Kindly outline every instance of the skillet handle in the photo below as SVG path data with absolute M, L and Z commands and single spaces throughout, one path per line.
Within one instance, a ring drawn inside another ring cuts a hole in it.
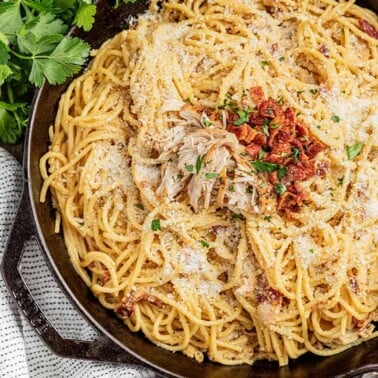
M 98 340 L 88 341 L 72 340 L 63 338 L 45 316 L 35 301 L 24 280 L 20 273 L 20 264 L 22 259 L 25 242 L 31 239 L 36 239 L 37 231 L 31 208 L 27 185 L 25 180 L 21 201 L 4 253 L 3 259 L 1 265 L 1 272 L 4 280 L 10 292 L 14 297 L 19 307 L 31 325 L 46 345 L 56 354 L 63 357 L 94 360 L 108 362 L 113 362 L 135 364 L 147 366 L 138 359 L 128 353 L 105 336 L 99 336 Z

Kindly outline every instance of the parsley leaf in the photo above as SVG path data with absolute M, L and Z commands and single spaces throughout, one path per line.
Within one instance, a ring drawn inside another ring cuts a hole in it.
M 359 155 L 362 149 L 363 145 L 363 143 L 358 143 L 351 146 L 347 146 L 346 148 L 347 156 L 348 160 L 352 160 Z
M 204 248 L 209 248 L 210 246 L 210 244 L 204 240 L 201 240 L 199 241 Z
M 288 168 L 286 167 L 279 167 L 278 170 L 278 179 L 281 180 L 282 180 L 287 173 L 288 172 Z
M 8 65 L 0 64 L 0 86 L 3 85 L 3 84 L 8 77 L 12 74 L 12 70 L 11 69 Z
M 197 157 L 196 164 L 195 169 L 196 167 L 196 172 L 198 175 L 202 167 L 202 163 L 204 158 L 206 155 L 205 153 L 204 155 L 200 156 Z
M 237 113 L 239 118 L 235 121 L 232 123 L 236 126 L 239 126 L 243 124 L 248 122 L 250 112 L 241 110 L 238 110 Z
M 281 183 L 280 183 L 276 185 L 275 186 L 275 190 L 278 195 L 281 195 L 287 191 L 287 189 L 285 185 Z
M 208 179 L 214 179 L 218 177 L 219 175 L 219 173 L 211 172 L 207 172 L 209 173 L 205 173 L 205 178 Z
M 29 78 L 30 82 L 39 87 L 43 84 L 43 76 L 47 79 L 50 84 L 60 84 L 64 82 L 66 78 L 72 76 L 78 72 L 88 55 L 90 48 L 88 44 L 77 38 L 64 37 L 50 55 L 37 55 L 33 60 L 33 66 Z M 38 45 L 37 53 L 41 53 L 55 42 L 53 39 L 56 36 L 49 36 L 51 37 L 46 37 L 44 43 Z
M 96 13 L 96 5 L 91 4 L 87 4 L 83 2 L 81 2 L 78 10 L 76 14 L 73 22 L 78 26 L 83 28 L 84 31 L 89 31 L 92 27 L 95 20 L 94 17 Z
M 161 230 L 161 228 L 160 219 L 154 219 L 153 221 L 152 219 L 151 226 L 151 230 L 155 232 Z
M 270 173 L 278 169 L 280 167 L 276 164 L 267 162 L 256 161 L 252 161 L 251 164 L 255 167 L 257 171 L 261 172 L 265 172 Z
M 331 118 L 333 122 L 338 123 L 340 122 L 340 117 L 336 115 L 333 115 Z
M 12 35 L 20 30 L 23 24 L 23 22 L 20 11 L 20 7 L 21 1 L 20 0 L 13 2 L 4 2 L 0 4 L 0 31 L 6 35 Z
M 186 165 L 185 168 L 188 172 L 192 173 L 194 169 L 194 167 L 191 163 L 190 165 Z

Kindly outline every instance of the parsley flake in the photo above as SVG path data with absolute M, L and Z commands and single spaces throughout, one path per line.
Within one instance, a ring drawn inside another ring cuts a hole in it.
M 236 126 L 239 126 L 243 124 L 248 122 L 250 112 L 248 111 L 239 110 L 238 109 L 237 114 L 239 118 L 235 121 L 232 123 Z
M 257 161 L 252 161 L 251 164 L 255 167 L 258 172 L 265 172 L 270 173 L 278 169 L 279 166 L 277 164 L 273 163 Z
M 351 146 L 347 146 L 346 148 L 347 156 L 348 160 L 352 160 L 359 155 L 362 149 L 363 145 L 362 141 L 361 143 L 358 143 Z
M 276 185 L 275 186 L 275 192 L 279 195 L 281 195 L 287 191 L 287 189 L 285 185 L 281 183 L 280 183 Z
M 136 206 L 134 207 L 136 207 L 141 210 L 145 210 L 145 208 L 143 204 L 138 203 L 134 205 Z
M 338 123 L 340 122 L 340 117 L 336 115 L 333 115 L 331 118 L 333 122 Z
M 204 158 L 206 155 L 205 153 L 204 155 L 200 156 L 197 157 L 196 164 L 195 169 L 196 167 L 196 172 L 198 175 L 202 167 L 202 163 Z
M 209 173 L 205 173 L 205 178 L 208 179 L 214 179 L 218 177 L 219 175 L 219 173 L 211 172 L 207 172 Z
M 261 65 L 264 70 L 265 70 L 265 67 L 269 65 L 269 62 L 265 60 L 261 62 Z
M 153 219 L 151 223 L 151 227 L 152 231 L 156 232 L 157 231 L 161 230 L 161 228 L 160 219 Z
M 192 173 L 194 169 L 194 167 L 191 163 L 190 165 L 185 165 L 185 169 L 189 172 Z
M 201 240 L 199 241 L 204 248 L 209 248 L 210 246 L 210 244 L 204 240 Z

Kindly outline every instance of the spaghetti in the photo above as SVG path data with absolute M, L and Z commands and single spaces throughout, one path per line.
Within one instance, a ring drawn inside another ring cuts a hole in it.
M 56 231 L 63 229 L 66 246 L 75 269 L 105 308 L 113 310 L 133 332 L 142 331 L 149 340 L 167 350 L 179 351 L 201 363 L 205 357 L 225 365 L 250 364 L 259 359 L 277 360 L 281 366 L 309 351 L 327 357 L 378 335 L 373 322 L 378 320 L 378 142 L 377 135 L 378 61 L 377 16 L 350 1 L 318 0 L 297 1 L 291 0 L 166 0 L 159 4 L 153 0 L 147 13 L 139 17 L 132 28 L 117 35 L 92 54 L 94 58 L 85 72 L 72 82 L 61 99 L 54 126 L 49 129 L 51 145 L 39 164 L 44 182 L 40 195 L 43 203 L 50 188 L 57 211 Z

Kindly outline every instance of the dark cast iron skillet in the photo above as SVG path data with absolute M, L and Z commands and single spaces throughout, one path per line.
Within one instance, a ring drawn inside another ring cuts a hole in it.
M 2 265 L 3 278 L 22 311 L 34 329 L 51 350 L 61 356 L 82 359 L 144 365 L 153 369 L 160 375 L 182 377 L 209 378 L 221 378 L 228 377 L 237 378 L 252 377 L 271 378 L 334 377 L 350 377 L 368 372 L 378 371 L 378 338 L 331 357 L 323 358 L 307 354 L 285 367 L 279 368 L 276 363 L 259 362 L 253 366 L 243 366 L 229 367 L 209 362 L 199 364 L 179 353 L 173 354 L 152 344 L 140 334 L 133 334 L 114 313 L 103 308 L 74 270 L 66 250 L 62 236 L 53 232 L 54 214 L 50 201 L 42 205 L 39 201 L 39 194 L 42 182 L 39 170 L 39 160 L 48 148 L 48 127 L 53 124 L 60 95 L 64 92 L 69 83 L 59 86 L 46 85 L 34 95 L 33 109 L 24 146 L 23 158 L 24 182 L 22 198 L 13 228 L 5 250 Z M 98 331 L 100 336 L 95 341 L 82 341 L 63 338 L 41 311 L 27 287 L 19 270 L 25 242 L 33 238 L 37 240 L 51 270 L 67 296 L 79 311 Z M 135 4 L 123 5 L 114 10 L 107 0 L 99 0 L 95 27 L 88 34 L 74 28 L 72 34 L 85 39 L 95 48 L 99 47 L 104 41 L 128 26 L 128 16 L 138 14 L 147 8 L 147 1 L 139 0 Z M 378 0 L 363 4 L 377 11 Z

